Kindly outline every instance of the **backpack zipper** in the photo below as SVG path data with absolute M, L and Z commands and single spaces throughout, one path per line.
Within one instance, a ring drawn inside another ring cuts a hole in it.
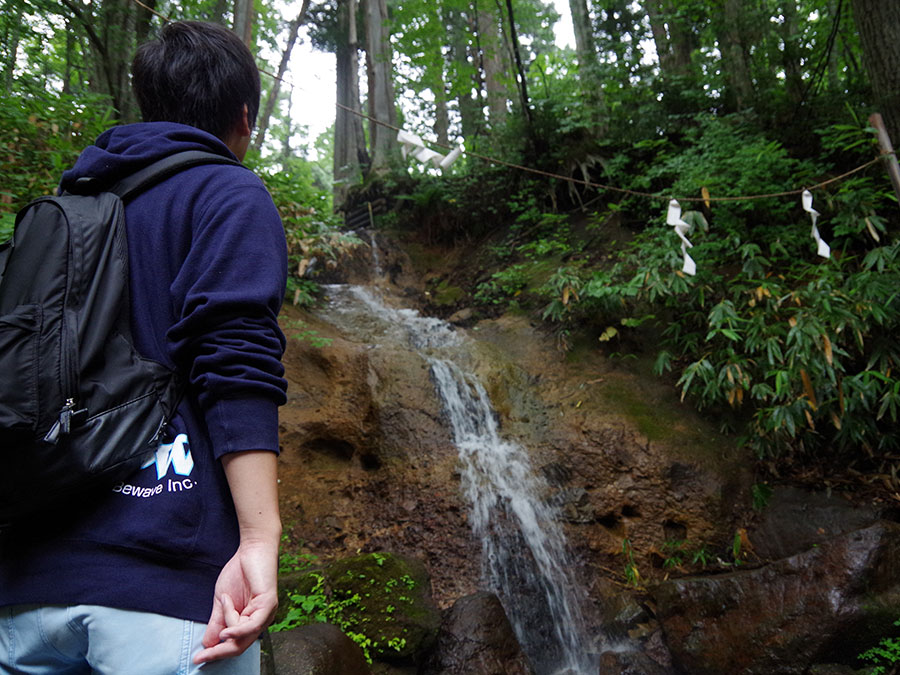
M 77 337 L 72 329 L 70 317 L 67 309 L 73 293 L 71 285 L 71 278 L 67 273 L 67 286 L 63 303 L 63 312 L 60 329 L 61 392 L 64 400 L 64 404 L 59 413 L 58 418 L 44 438 L 47 442 L 56 443 L 61 433 L 66 436 L 70 433 L 75 416 L 86 414 L 86 409 L 76 410 L 77 404 L 76 398 L 78 377 L 76 371 L 77 357 L 75 353 Z M 71 240 L 72 233 L 70 229 L 69 254 L 68 264 L 75 270 L 80 262 L 75 260 L 75 253 L 76 247 Z

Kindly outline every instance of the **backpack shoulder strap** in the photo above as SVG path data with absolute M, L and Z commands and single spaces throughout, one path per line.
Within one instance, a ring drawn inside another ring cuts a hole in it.
M 199 165 L 210 164 L 228 164 L 238 166 L 243 166 L 240 162 L 224 156 L 204 151 L 184 151 L 166 157 L 124 178 L 110 187 L 109 191 L 118 195 L 122 201 L 126 201 L 136 196 L 141 192 L 187 168 Z

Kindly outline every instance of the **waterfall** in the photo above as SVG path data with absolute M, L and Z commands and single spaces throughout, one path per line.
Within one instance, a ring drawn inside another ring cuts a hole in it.
M 384 275 L 381 263 L 381 254 L 374 232 L 369 230 L 368 234 L 370 241 L 371 252 L 375 279 L 381 279 Z
M 460 365 L 460 351 L 465 345 L 458 332 L 445 321 L 420 316 L 415 310 L 390 308 L 369 289 L 355 286 L 329 286 L 330 310 L 345 317 L 346 328 L 364 333 L 364 339 L 381 343 L 387 340 L 407 344 L 428 362 L 435 387 L 442 403 L 462 466 L 462 487 L 470 505 L 470 521 L 474 534 L 481 544 L 483 586 L 499 596 L 521 645 L 539 675 L 563 674 L 580 675 L 597 671 L 590 656 L 563 535 L 552 509 L 542 497 L 546 492 L 544 481 L 533 471 L 525 448 L 501 437 L 496 415 L 484 386 Z

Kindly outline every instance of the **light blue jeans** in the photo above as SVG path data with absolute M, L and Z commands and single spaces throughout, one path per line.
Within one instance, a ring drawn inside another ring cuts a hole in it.
M 124 610 L 92 605 L 63 606 L 47 605 L 21 605 L 0 609 L 0 673 L 10 675 L 257 675 L 260 671 L 260 649 L 258 640 L 240 657 L 196 666 L 191 658 L 200 650 L 205 624 L 144 612 Z

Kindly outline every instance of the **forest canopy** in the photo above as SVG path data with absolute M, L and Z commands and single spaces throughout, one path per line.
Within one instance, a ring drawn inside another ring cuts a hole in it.
M 885 153 L 870 115 L 881 113 L 885 135 L 900 144 L 900 4 L 870 0 L 567 0 L 576 44 L 560 48 L 553 37 L 558 7 L 542 0 L 313 0 L 292 3 L 243 0 L 4 0 L 0 20 L 3 100 L 0 104 L 0 234 L 9 236 L 15 211 L 29 199 L 52 190 L 62 170 L 107 126 L 139 119 L 129 84 L 130 58 L 136 46 L 173 18 L 217 21 L 235 29 L 260 56 L 264 98 L 250 162 L 264 176 L 280 206 L 298 272 L 316 251 L 333 252 L 342 239 L 334 233 L 344 215 L 379 196 L 393 207 L 378 218 L 381 226 L 423 230 L 431 241 L 492 240 L 491 259 L 464 299 L 484 315 L 512 308 L 540 317 L 566 347 L 583 335 L 610 354 L 651 353 L 657 374 L 672 378 L 686 400 L 710 412 L 762 458 L 824 467 L 838 463 L 898 491 L 900 388 L 898 203 L 887 169 L 896 158 Z M 337 104 L 333 129 L 301 147 L 296 133 L 305 122 L 289 104 L 290 55 L 302 34 L 322 51 L 335 55 Z M 398 130 L 418 135 L 434 155 L 465 147 L 462 159 L 442 171 L 401 154 Z M 293 298 L 313 299 L 315 282 L 301 274 L 290 281 Z M 670 211 L 670 198 L 679 197 L 680 216 Z

